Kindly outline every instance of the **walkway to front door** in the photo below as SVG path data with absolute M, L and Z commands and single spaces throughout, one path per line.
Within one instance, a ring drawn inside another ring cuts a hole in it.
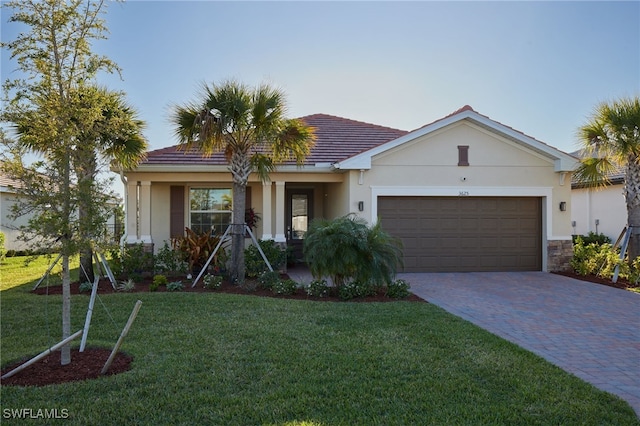
M 497 335 L 539 355 L 556 365 L 601 389 L 616 395 L 627 401 L 640 414 L 640 294 L 543 272 L 513 272 L 473 273 L 410 273 L 398 275 L 410 282 L 412 291 L 424 299 Z

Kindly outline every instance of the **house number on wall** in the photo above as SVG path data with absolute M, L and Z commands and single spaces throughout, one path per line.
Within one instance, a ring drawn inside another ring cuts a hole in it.
M 459 196 L 469 196 L 469 192 L 467 191 L 459 191 Z

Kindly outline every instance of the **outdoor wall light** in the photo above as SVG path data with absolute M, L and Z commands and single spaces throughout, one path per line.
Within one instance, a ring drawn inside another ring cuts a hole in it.
M 363 201 L 359 201 L 358 204 L 358 209 L 361 213 L 364 209 L 364 203 Z
M 567 202 L 563 201 L 559 203 L 559 210 L 562 211 L 566 211 L 566 203 Z

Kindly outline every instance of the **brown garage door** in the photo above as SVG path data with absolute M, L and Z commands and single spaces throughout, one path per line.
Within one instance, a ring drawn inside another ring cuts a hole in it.
M 541 233 L 541 199 L 536 197 L 379 197 L 378 202 L 378 212 L 383 229 L 402 240 L 404 247 L 404 272 L 491 271 L 515 271 L 542 270 Z

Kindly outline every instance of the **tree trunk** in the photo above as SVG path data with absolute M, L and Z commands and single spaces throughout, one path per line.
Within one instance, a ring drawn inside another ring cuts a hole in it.
M 80 248 L 80 273 L 79 277 L 81 282 L 94 282 L 93 262 L 92 237 L 95 225 L 97 212 L 92 204 L 94 201 L 92 195 L 94 187 L 95 178 L 97 174 L 97 161 L 91 144 L 88 142 L 81 148 L 77 148 L 74 153 L 75 170 L 78 181 L 77 186 L 79 191 L 78 204 L 78 229 L 80 236 L 81 243 Z
M 69 256 L 65 253 L 62 258 L 62 341 L 71 335 L 71 303 L 70 280 Z M 71 361 L 71 349 L 70 342 L 61 347 L 61 365 L 68 365 Z
M 240 285 L 244 284 L 245 274 L 244 251 L 244 214 L 246 207 L 246 185 L 234 182 L 233 185 L 233 214 L 232 239 L 230 274 L 231 282 Z
M 80 282 L 88 282 L 92 283 L 95 278 L 93 267 L 93 252 L 90 247 L 80 252 Z
M 628 249 L 628 261 L 630 265 L 640 254 L 640 167 L 635 156 L 630 156 L 627 162 L 627 166 L 624 189 L 628 215 L 628 224 L 631 228 L 631 232 Z

